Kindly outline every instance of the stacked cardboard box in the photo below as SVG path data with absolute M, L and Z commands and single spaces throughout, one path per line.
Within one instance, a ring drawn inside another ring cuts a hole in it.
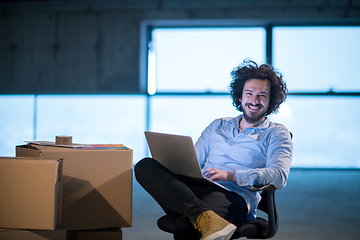
M 0 160 L 0 228 L 7 228 L 34 229 L 46 229 L 51 230 L 55 229 L 61 219 L 60 210 L 61 207 L 62 159 L 51 159 L 47 158 L 43 159 L 27 158 L 13 158 L 1 157 Z
M 51 227 L 42 227 L 38 228 L 28 227 L 21 227 L 13 225 L 2 225 L 0 220 L 0 228 L 14 228 L 0 231 L 0 239 L 15 239 L 16 235 L 29 235 L 26 239 L 57 239 L 78 240 L 95 239 L 91 236 L 97 236 L 97 239 L 121 239 L 121 227 L 132 227 L 132 170 L 133 166 L 132 157 L 132 150 L 121 145 L 103 145 L 57 146 L 50 142 L 34 142 L 26 145 L 16 146 L 16 153 L 17 158 L 31 159 L 38 164 L 46 159 L 62 159 L 62 175 L 61 180 L 62 188 L 61 195 L 62 203 L 54 202 L 53 206 L 58 207 L 60 219 Z M 29 172 L 29 178 L 37 179 L 40 175 L 33 172 Z M 47 235 L 50 237 L 32 238 L 30 236 L 40 236 L 39 233 Z M 12 234 L 13 238 L 8 238 L 4 237 Z M 19 174 L 15 174 L 14 177 L 19 177 Z M 21 229 L 32 229 L 30 230 L 19 230 Z M 32 191 L 27 191 L 28 195 Z M 36 233 L 33 229 L 38 229 Z M 64 236 L 64 229 L 66 233 Z
M 0 239 L 3 240 L 122 240 L 122 232 L 120 228 L 118 229 L 91 230 L 80 230 L 68 231 L 64 229 L 46 230 L 36 230 L 14 229 L 0 229 Z
M 65 230 L 60 229 L 52 230 L 35 230 L 15 229 L 0 229 L 0 239 L 3 240 L 68 240 L 67 235 L 67 231 Z

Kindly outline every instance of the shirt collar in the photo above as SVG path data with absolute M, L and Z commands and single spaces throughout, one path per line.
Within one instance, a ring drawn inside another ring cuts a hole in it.
M 256 127 L 255 126 L 255 130 L 256 128 L 260 130 L 264 130 L 268 128 L 269 128 L 270 124 L 270 122 L 267 116 L 265 119 L 265 120 Z M 240 128 L 239 123 L 240 125 L 240 121 L 243 117 L 243 114 L 240 115 L 235 118 L 235 122 L 236 122 L 238 130 Z

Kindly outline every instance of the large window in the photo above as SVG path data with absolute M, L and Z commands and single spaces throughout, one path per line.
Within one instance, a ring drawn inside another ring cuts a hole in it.
M 360 117 L 360 82 L 357 72 L 360 55 L 360 26 L 329 27 L 313 26 L 294 27 L 273 25 L 262 26 L 246 26 L 242 23 L 241 27 L 201 27 L 181 28 L 161 27 L 144 28 L 143 36 L 152 36 L 140 46 L 150 47 L 144 50 L 142 68 L 140 74 L 147 72 L 146 84 L 148 92 L 135 95 L 0 95 L 0 156 L 15 156 L 15 146 L 29 140 L 41 140 L 54 141 L 55 135 L 72 135 L 74 142 L 85 143 L 122 143 L 134 150 L 134 163 L 149 154 L 144 136 L 146 130 L 188 135 L 195 141 L 207 125 L 216 118 L 234 116 L 239 114 L 233 106 L 228 91 L 230 80 L 230 71 L 247 57 L 261 64 L 269 61 L 282 72 L 289 89 L 289 97 L 282 105 L 278 114 L 270 115 L 270 120 L 284 124 L 293 133 L 294 153 L 292 166 L 310 168 L 360 168 L 360 142 L 358 138 L 360 131 L 356 119 Z

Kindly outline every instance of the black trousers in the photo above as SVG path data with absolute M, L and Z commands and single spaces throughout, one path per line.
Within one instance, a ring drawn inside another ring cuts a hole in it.
M 247 212 L 248 211 L 245 200 L 237 194 L 215 186 L 213 187 L 201 185 L 187 177 L 176 175 L 152 158 L 145 158 L 138 162 L 134 168 L 136 179 L 140 184 L 157 202 L 168 216 L 173 220 L 175 227 L 174 239 L 199 239 L 199 235 L 193 226 L 200 214 L 205 211 L 212 210 L 223 218 L 239 227 L 246 222 Z

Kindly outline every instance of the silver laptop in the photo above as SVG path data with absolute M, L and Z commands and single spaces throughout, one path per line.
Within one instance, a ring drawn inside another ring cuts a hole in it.
M 193 142 L 191 137 L 178 135 L 169 134 L 145 131 L 146 138 L 152 157 L 175 174 L 190 177 L 199 182 L 208 185 L 215 185 L 227 190 L 227 188 L 216 182 L 210 179 L 203 176 L 201 171 L 195 150 Z

